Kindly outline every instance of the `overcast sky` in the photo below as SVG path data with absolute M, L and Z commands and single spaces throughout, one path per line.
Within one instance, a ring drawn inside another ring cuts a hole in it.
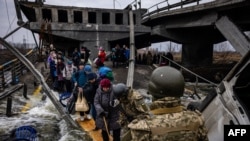
M 136 0 L 84 0 L 46 0 L 45 4 L 58 5 L 72 6 L 83 7 L 104 8 L 114 8 L 114 1 L 115 3 L 115 9 L 122 9 L 126 7 L 129 4 L 135 1 Z M 14 0 L 0 0 L 0 37 L 4 37 L 5 36 L 10 32 L 17 28 L 17 19 L 15 11 L 14 2 Z M 23 28 L 22 28 L 16 32 L 11 36 L 7 37 L 7 41 L 10 41 L 18 43 L 23 43 L 24 38 L 26 41 L 26 43 L 30 43 L 30 42 L 34 43 L 34 40 L 32 35 L 30 31 Z M 164 0 L 141 0 L 142 6 L 142 8 L 148 8 Z M 28 0 L 31 1 L 35 1 L 33 0 Z M 177 0 L 173 0 L 171 1 L 175 1 Z M 26 21 L 26 19 L 23 20 Z

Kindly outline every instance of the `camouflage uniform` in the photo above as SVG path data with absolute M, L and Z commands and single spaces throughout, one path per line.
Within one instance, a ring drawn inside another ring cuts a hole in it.
M 136 119 L 131 122 L 128 126 L 130 128 L 132 137 L 132 141 L 208 141 L 207 135 L 207 131 L 204 125 L 204 120 L 200 112 L 196 111 L 190 111 L 181 106 L 180 98 L 172 97 L 167 97 L 156 100 L 150 106 L 151 111 L 148 115 L 143 117 L 143 119 Z
M 121 112 L 120 118 L 119 121 L 121 125 L 126 126 L 127 126 L 128 122 L 128 119 L 126 118 L 130 117 L 132 119 L 138 118 L 139 115 L 143 115 L 143 114 L 147 113 L 148 109 L 146 104 L 145 103 L 144 97 L 139 93 L 137 91 L 130 89 L 128 93 L 128 95 L 125 95 L 120 98 L 121 105 L 124 112 Z
M 130 90 L 128 95 L 126 96 L 128 97 L 125 97 L 121 98 L 121 102 L 123 106 L 124 109 L 128 115 L 135 117 L 138 115 L 145 113 L 149 110 L 147 110 L 147 104 L 146 106 L 144 98 L 141 94 L 134 90 Z
M 150 110 L 148 115 L 136 119 L 131 122 L 128 126 L 130 128 L 132 141 L 208 141 L 207 130 L 204 125 L 204 120 L 200 112 L 196 111 L 190 111 L 183 107 L 180 99 L 183 95 L 185 83 L 184 78 L 180 71 L 174 68 L 167 66 L 162 66 L 164 67 L 159 67 L 154 70 L 151 75 L 150 80 L 148 84 L 148 91 L 154 98 L 154 100 L 150 106 Z

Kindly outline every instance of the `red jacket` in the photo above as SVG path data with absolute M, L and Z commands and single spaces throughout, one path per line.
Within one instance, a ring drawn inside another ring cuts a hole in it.
M 106 55 L 105 51 L 100 51 L 100 54 L 99 52 L 98 56 L 100 59 L 102 63 L 104 63 L 106 56 Z

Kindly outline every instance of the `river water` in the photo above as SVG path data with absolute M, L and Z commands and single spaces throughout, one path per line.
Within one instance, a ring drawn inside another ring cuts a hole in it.
M 35 128 L 38 134 L 39 141 L 85 141 L 89 140 L 87 135 L 83 132 L 76 130 L 72 130 L 68 129 L 66 123 L 62 119 L 57 111 L 54 106 L 48 98 L 44 101 L 41 100 L 43 94 L 39 93 L 35 95 L 29 96 L 29 100 L 25 99 L 22 95 L 22 91 L 15 93 L 12 98 L 12 113 L 13 113 L 11 117 L 5 116 L 7 99 L 5 100 L 1 100 L 0 111 L 1 115 L 0 120 L 0 141 L 3 141 L 9 138 L 12 130 L 18 127 L 26 125 L 31 126 Z M 58 97 L 58 92 L 53 93 Z M 73 119 L 77 118 L 76 116 L 72 116 Z

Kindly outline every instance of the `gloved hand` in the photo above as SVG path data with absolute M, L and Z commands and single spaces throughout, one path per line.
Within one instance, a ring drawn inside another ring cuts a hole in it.
M 120 104 L 120 101 L 117 99 L 113 99 L 115 100 L 111 101 L 110 105 L 113 107 L 115 107 Z
M 126 117 L 129 122 L 133 121 L 134 120 L 133 116 L 129 116 L 127 115 Z
M 76 83 L 75 81 L 74 86 L 77 86 L 77 82 Z
M 104 112 L 100 113 L 100 116 L 103 117 L 108 117 L 108 112 L 102 111 Z

